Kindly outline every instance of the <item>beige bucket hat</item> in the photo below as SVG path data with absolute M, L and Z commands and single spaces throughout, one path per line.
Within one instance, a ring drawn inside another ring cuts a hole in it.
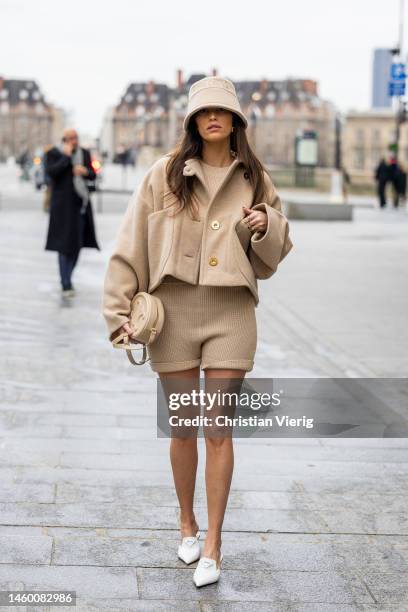
M 235 113 L 241 118 L 246 129 L 248 125 L 248 121 L 241 109 L 234 85 L 230 80 L 219 77 L 209 76 L 196 81 L 189 89 L 187 112 L 183 122 L 183 129 L 187 131 L 189 121 L 193 114 L 199 110 L 208 106 L 218 106 L 229 110 Z

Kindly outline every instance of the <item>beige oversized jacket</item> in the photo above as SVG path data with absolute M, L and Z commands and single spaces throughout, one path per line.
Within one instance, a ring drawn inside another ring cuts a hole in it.
M 163 206 L 163 195 L 168 189 L 165 169 L 170 156 L 164 155 L 152 165 L 138 188 L 132 195 L 118 231 L 115 245 L 106 270 L 103 299 L 103 312 L 111 339 L 120 326 L 129 320 L 130 302 L 137 291 L 152 292 L 168 274 L 192 284 L 232 286 L 246 285 L 252 293 L 257 306 L 259 301 L 257 279 L 266 279 L 274 274 L 280 261 L 286 256 L 293 246 L 290 238 L 288 221 L 281 211 L 281 201 L 268 174 L 264 172 L 267 188 L 267 199 L 251 208 L 267 212 L 268 222 L 266 233 L 252 232 L 242 221 L 244 217 L 242 206 L 252 207 L 252 191 L 246 170 L 241 160 L 235 158 L 214 196 L 210 198 L 199 161 L 195 157 L 186 161 L 182 174 L 197 177 L 195 188 L 197 196 L 204 205 L 204 217 L 198 221 L 191 218 L 185 209 L 171 217 Z

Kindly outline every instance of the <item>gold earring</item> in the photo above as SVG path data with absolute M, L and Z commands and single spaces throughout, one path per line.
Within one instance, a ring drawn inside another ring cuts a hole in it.
M 235 131 L 234 130 L 234 127 L 232 127 L 231 132 Z

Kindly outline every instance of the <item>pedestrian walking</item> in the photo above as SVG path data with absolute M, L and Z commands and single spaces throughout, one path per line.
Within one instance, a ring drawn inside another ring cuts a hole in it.
M 342 183 L 342 187 L 343 201 L 344 203 L 348 203 L 349 190 L 351 185 L 351 179 L 350 174 L 349 174 L 344 166 L 341 167 Z
M 52 181 L 46 170 L 46 161 L 47 153 L 52 149 L 52 145 L 47 145 L 44 149 L 43 154 L 41 158 L 41 168 L 43 184 L 40 186 L 44 186 L 43 210 L 48 213 L 49 213 L 51 205 L 51 201 Z
M 405 163 L 405 167 L 401 167 L 402 172 L 401 183 L 401 196 L 403 200 L 403 203 L 407 209 L 407 195 L 408 179 L 407 166 Z
M 393 155 L 389 157 L 388 172 L 388 179 L 391 184 L 392 188 L 393 198 L 393 204 L 394 208 L 398 208 L 401 192 L 403 190 L 405 190 L 403 183 L 404 183 L 404 174 L 400 166 L 396 157 Z
M 206 77 L 192 84 L 189 92 L 187 113 L 183 123 L 184 134 L 175 148 L 154 163 L 132 196 L 118 232 L 114 249 L 107 266 L 103 296 L 103 310 L 110 340 L 134 332 L 129 323 L 130 301 L 137 292 L 145 291 L 159 298 L 163 304 L 165 316 L 163 328 L 155 341 L 147 346 L 151 367 L 167 391 L 177 379 L 183 379 L 183 389 L 198 390 L 201 369 L 205 372 L 206 391 L 215 384 L 225 390 L 253 369 L 257 340 L 255 309 L 259 302 L 257 280 L 270 278 L 292 247 L 287 218 L 281 213 L 281 201 L 269 175 L 248 144 L 246 132 L 248 121 L 242 111 L 232 81 L 218 77 Z M 208 528 L 202 555 L 199 542 L 200 534 L 193 507 L 197 462 L 197 428 L 191 428 L 188 436 L 171 435 L 170 457 L 180 509 L 179 517 L 181 541 L 176 553 L 187 565 L 199 559 L 193 578 L 197 587 L 215 582 L 219 579 L 222 559 L 222 528 L 233 471 L 233 446 L 231 435 L 220 435 L 210 426 L 204 426 L 206 453 L 206 483 L 208 514 Z
M 95 231 L 91 201 L 89 191 L 89 182 L 95 180 L 96 175 L 92 166 L 90 153 L 87 149 L 80 147 L 77 131 L 73 129 L 66 129 L 63 134 L 62 147 L 53 147 L 46 154 L 45 170 L 51 181 L 51 202 L 49 223 L 45 249 L 58 252 L 58 262 L 62 292 L 65 297 L 72 297 L 75 293 L 72 283 L 72 275 L 77 262 L 81 248 L 86 247 L 99 249 Z
M 29 150 L 26 149 L 17 157 L 16 162 L 19 166 L 21 170 L 20 180 L 25 181 L 30 181 L 30 170 L 32 165 L 32 161 Z
M 398 208 L 402 200 L 405 205 L 406 200 L 407 178 L 407 174 L 401 164 L 398 164 L 396 175 L 396 178 L 394 190 L 394 207 Z
M 375 173 L 375 179 L 377 183 L 377 192 L 379 200 L 380 208 L 386 207 L 386 188 L 387 184 L 390 179 L 389 165 L 387 163 L 386 159 L 382 158 L 376 168 Z

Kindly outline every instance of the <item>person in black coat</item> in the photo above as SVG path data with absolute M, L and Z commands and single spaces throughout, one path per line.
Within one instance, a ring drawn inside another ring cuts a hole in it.
M 47 152 L 45 160 L 45 169 L 52 182 L 50 213 L 48 232 L 46 241 L 45 250 L 57 251 L 62 290 L 64 295 L 69 296 L 74 295 L 74 289 L 72 285 L 71 276 L 76 265 L 81 248 L 86 247 L 100 249 L 96 237 L 91 202 L 88 189 L 88 181 L 95 181 L 96 175 L 91 163 L 91 157 L 89 151 L 79 146 L 77 131 L 71 129 L 64 130 L 62 150 L 55 146 Z
M 384 158 L 382 158 L 379 163 L 376 169 L 375 174 L 375 178 L 377 182 L 377 191 L 380 203 L 380 207 L 382 208 L 386 206 L 386 199 L 385 192 L 387 183 L 391 179 L 389 166 Z
M 403 168 L 399 164 L 398 166 L 394 188 L 394 207 L 398 207 L 401 199 L 404 203 L 406 199 L 407 179 L 407 175 Z
M 406 174 L 394 156 L 392 156 L 388 167 L 388 171 L 389 179 L 392 185 L 393 189 L 393 203 L 395 208 L 399 208 L 400 199 L 401 195 L 405 201 L 406 187 Z

